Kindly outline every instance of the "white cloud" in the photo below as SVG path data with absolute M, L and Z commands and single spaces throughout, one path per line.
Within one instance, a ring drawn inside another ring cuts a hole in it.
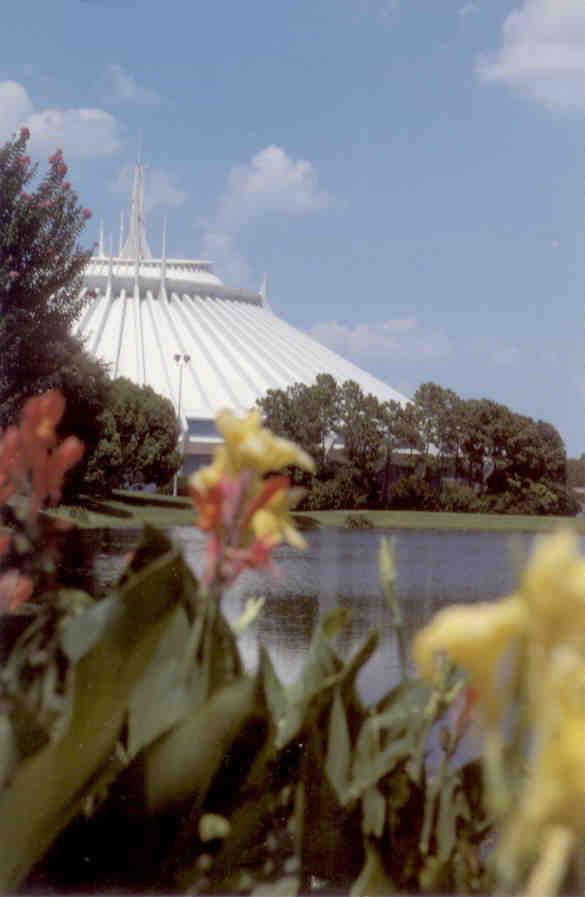
M 9 134 L 21 126 L 27 126 L 31 133 L 30 147 L 35 152 L 52 151 L 60 146 L 68 156 L 87 157 L 112 154 L 118 151 L 121 145 L 121 137 L 118 123 L 112 115 L 100 108 L 76 108 L 70 109 L 55 107 L 36 111 L 26 89 L 19 82 L 5 81 L 0 83 L 0 134 Z
M 133 102 L 154 102 L 158 101 L 159 97 L 155 91 L 138 84 L 134 76 L 128 72 L 120 64 L 110 64 L 106 67 L 105 78 L 105 84 L 108 94 L 112 96 L 114 100 Z
M 510 13 L 504 21 L 502 28 L 502 44 L 498 51 L 491 55 L 479 57 L 476 66 L 476 73 L 482 83 L 501 83 L 521 91 L 552 108 L 570 109 L 584 107 L 585 16 L 581 0 L 524 0 L 521 6 Z
M 329 195 L 319 188 L 317 171 L 308 160 L 291 158 L 282 147 L 271 145 L 261 150 L 253 156 L 249 163 L 233 167 L 229 173 L 227 188 L 220 198 L 216 212 L 211 221 L 206 224 L 203 236 L 203 253 L 216 262 L 225 276 L 231 279 L 245 279 L 250 275 L 249 266 L 237 247 L 238 237 L 242 229 L 259 216 L 275 214 L 290 216 L 298 216 L 315 212 L 324 209 L 331 201 Z
M 176 174 L 161 168 L 145 166 L 145 211 L 148 212 L 158 207 L 166 207 L 177 208 L 183 204 L 187 198 L 187 193 L 178 186 L 178 178 Z M 111 192 L 125 197 L 129 197 L 132 185 L 134 168 L 133 164 L 127 164 L 119 172 L 115 180 L 110 186 Z
M 406 318 L 353 324 L 345 324 L 334 321 L 316 323 L 310 329 L 310 335 L 317 340 L 343 355 L 359 359 L 367 357 L 372 358 L 387 357 L 395 360 L 420 361 L 450 357 L 453 353 L 452 344 L 444 330 L 434 330 L 421 326 L 416 317 L 412 316 Z

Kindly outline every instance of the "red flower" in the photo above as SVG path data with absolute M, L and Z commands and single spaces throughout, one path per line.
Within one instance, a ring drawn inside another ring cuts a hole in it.
M 24 126 L 20 128 L 20 137 L 22 140 L 27 141 L 30 137 L 30 131 L 28 127 Z
M 14 281 L 15 280 L 20 276 L 19 272 L 14 270 L 11 270 L 8 275 L 9 279 Z
M 84 220 L 88 220 L 92 217 L 92 213 L 90 209 L 86 208 L 85 207 L 82 211 L 82 215 Z
M 26 155 L 19 157 L 18 162 L 18 163 L 22 168 L 26 168 L 29 164 L 31 160 L 30 161 L 30 156 Z
M 59 147 L 52 155 L 48 157 L 49 164 L 54 164 L 62 160 L 63 156 L 63 151 Z
M 65 192 L 70 190 L 71 185 L 70 182 L 66 181 L 64 181 L 61 186 L 62 186 L 62 190 Z
M 20 198 L 25 201 L 30 201 L 32 198 L 30 194 L 25 191 L 20 192 Z
M 33 585 L 32 580 L 28 577 L 19 573 L 17 569 L 12 569 L 0 576 L 0 609 L 6 608 L 10 611 L 14 611 L 19 605 L 27 600 L 32 595 L 33 589 Z

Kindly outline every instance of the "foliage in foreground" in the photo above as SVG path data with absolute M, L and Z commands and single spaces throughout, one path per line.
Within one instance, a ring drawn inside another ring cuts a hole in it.
M 7 568 L 0 578 L 0 599 L 15 611 L 2 617 L 0 696 L 0 885 L 1 889 L 116 890 L 215 893 L 295 894 L 310 891 L 359 895 L 404 892 L 557 892 L 583 832 L 585 737 L 585 564 L 564 535 L 543 545 L 514 596 L 488 607 L 449 609 L 419 635 L 413 651 L 427 681 L 411 674 L 394 587 L 395 571 L 390 546 L 381 544 L 380 579 L 397 638 L 402 680 L 371 707 L 363 705 L 355 679 L 378 646 L 373 632 L 350 660 L 343 663 L 332 644 L 348 615 L 340 608 L 321 620 L 314 634 L 299 681 L 285 689 L 263 649 L 256 674 L 244 671 L 234 632 L 221 614 L 222 590 L 249 566 L 270 567 L 273 548 L 282 540 L 303 544 L 288 511 L 294 500 L 288 479 L 270 472 L 293 462 L 311 469 L 310 458 L 290 442 L 271 436 L 254 413 L 241 421 L 226 413 L 217 422 L 225 441 L 211 466 L 193 477 L 192 493 L 208 543 L 206 570 L 198 583 L 176 548 L 163 535 L 148 530 L 117 586 L 102 601 L 25 569 L 19 559 L 42 555 L 46 534 L 37 529 L 38 507 L 45 497 L 56 499 L 66 470 L 80 453 L 77 443 L 56 444 L 54 431 L 62 405 L 54 394 L 28 404 L 20 430 L 8 431 L 0 444 L 0 496 L 15 527 L 0 544 Z M 464 740 L 473 707 L 485 732 L 484 763 L 464 759 Z M 469 686 L 437 657 L 445 653 L 469 671 Z M 251 625 L 263 602 L 251 601 L 235 629 Z M 486 849 L 493 818 L 501 835 L 492 854 Z M 26 460 L 13 451 L 18 440 Z

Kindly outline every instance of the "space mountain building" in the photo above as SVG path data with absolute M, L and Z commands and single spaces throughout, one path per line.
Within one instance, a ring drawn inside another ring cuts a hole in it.
M 147 385 L 173 402 L 182 425 L 182 449 L 185 455 L 184 475 L 206 463 L 219 439 L 213 423 L 217 411 L 226 408 L 243 415 L 270 389 L 284 389 L 297 382 L 312 384 L 319 373 L 329 373 L 340 383 L 351 379 L 382 401 L 393 400 L 404 404 L 409 401 L 394 389 L 322 345 L 275 315 L 269 306 L 265 284 L 258 292 L 227 286 L 216 276 L 209 261 L 167 258 L 164 234 L 161 258 L 153 258 L 146 237 L 144 206 L 144 168 L 136 165 L 127 235 L 121 224 L 118 254 L 105 253 L 102 230 L 97 253 L 90 261 L 85 272 L 84 291 L 91 295 L 76 328 L 91 353 L 109 364 L 111 377 L 126 377 L 140 385 Z

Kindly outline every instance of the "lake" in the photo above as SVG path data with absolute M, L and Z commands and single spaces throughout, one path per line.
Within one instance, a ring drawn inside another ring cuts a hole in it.
M 367 701 L 374 700 L 398 679 L 398 659 L 390 617 L 378 585 L 377 558 L 381 535 L 394 539 L 398 570 L 397 589 L 409 638 L 440 608 L 451 603 L 491 600 L 512 590 L 535 537 L 531 534 L 472 532 L 355 530 L 324 528 L 304 533 L 310 546 L 303 552 L 281 545 L 274 554 L 280 570 L 278 579 L 266 573 L 246 572 L 224 596 L 224 610 L 230 622 L 238 619 L 247 597 L 264 595 L 267 601 L 255 625 L 239 639 L 245 663 L 252 669 L 256 662 L 258 640 L 268 649 L 280 678 L 290 683 L 298 673 L 316 621 L 339 603 L 352 609 L 351 621 L 338 638 L 338 649 L 344 657 L 352 653 L 373 627 L 381 631 L 380 649 L 361 674 L 360 686 Z M 105 530 L 81 533 L 78 548 L 81 565 L 93 554 L 92 571 L 99 588 L 104 589 L 115 580 L 123 566 L 124 556 L 136 546 L 140 531 Z M 196 573 L 202 568 L 204 537 L 197 529 L 179 526 L 166 532 L 179 544 Z

